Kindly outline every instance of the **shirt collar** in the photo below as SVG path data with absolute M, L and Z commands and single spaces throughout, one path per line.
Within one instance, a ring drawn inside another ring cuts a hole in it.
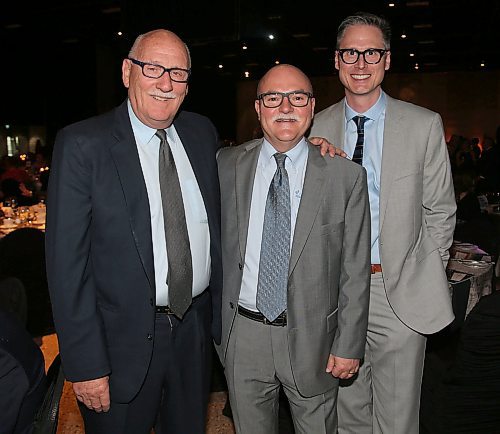
M 307 152 L 307 144 L 304 136 L 294 147 L 285 153 L 292 165 L 292 166 L 297 167 L 299 160 L 302 160 L 305 156 Z M 278 152 L 264 137 L 261 152 L 261 154 L 263 157 L 263 164 L 265 168 L 269 164 L 276 165 L 273 155 Z
M 382 89 L 380 95 L 376 103 L 365 112 L 363 113 L 359 113 L 355 111 L 348 105 L 347 100 L 344 100 L 345 106 L 345 113 L 346 123 L 350 121 L 354 116 L 361 115 L 365 116 L 369 119 L 373 120 L 377 120 L 385 110 L 387 104 L 387 100 L 385 92 Z
M 148 126 L 141 122 L 134 112 L 130 104 L 130 100 L 127 100 L 128 113 L 136 141 L 140 143 L 149 143 L 155 136 L 157 130 Z M 174 140 L 175 136 L 171 129 L 174 129 L 174 123 L 167 128 L 165 128 L 170 144 L 172 144 L 171 140 Z
M 149 143 L 151 139 L 155 136 L 157 130 L 146 125 L 138 119 L 133 110 L 130 103 L 130 100 L 127 100 L 127 104 L 129 116 L 136 141 L 143 143 Z

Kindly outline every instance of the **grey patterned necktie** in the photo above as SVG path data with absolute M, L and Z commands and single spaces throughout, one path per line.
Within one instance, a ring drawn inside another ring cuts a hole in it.
M 274 157 L 277 163 L 277 169 L 271 182 L 268 193 L 265 210 L 260 257 L 256 304 L 259 311 L 270 321 L 274 321 L 287 307 L 287 292 L 290 248 L 291 226 L 291 214 L 289 180 L 285 165 L 286 154 L 276 153 Z
M 155 135 L 160 138 L 159 161 L 159 175 L 167 250 L 168 264 L 168 273 L 167 280 L 169 296 L 169 307 L 181 319 L 192 302 L 192 283 L 193 279 L 192 260 L 188 233 L 181 190 L 175 163 L 170 147 L 168 143 L 165 130 L 159 129 Z
M 353 119 L 357 127 L 357 140 L 352 159 L 352 161 L 358 164 L 362 165 L 363 157 L 364 135 L 364 124 L 368 118 L 364 116 L 354 116 Z

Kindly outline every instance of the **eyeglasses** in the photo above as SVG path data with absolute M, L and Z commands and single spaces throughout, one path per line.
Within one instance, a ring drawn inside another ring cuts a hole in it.
M 286 97 L 291 105 L 295 107 L 302 107 L 306 106 L 309 102 L 310 98 L 312 98 L 313 94 L 309 92 L 294 91 L 285 93 L 281 92 L 270 92 L 258 95 L 257 99 L 262 101 L 263 105 L 268 108 L 275 108 L 279 107 L 282 103 L 284 98 Z
M 338 53 L 342 61 L 347 64 L 353 64 L 357 62 L 361 54 L 364 60 L 368 64 L 375 64 L 379 63 L 385 53 L 389 52 L 389 50 L 372 48 L 368 49 L 364 51 L 359 51 L 355 49 L 350 48 L 348 49 L 341 49 L 337 50 Z
M 141 67 L 143 75 L 149 78 L 157 79 L 163 76 L 165 72 L 168 72 L 170 79 L 175 82 L 183 83 L 187 82 L 191 73 L 191 69 L 175 68 L 166 68 L 160 65 L 144 62 L 128 57 L 131 62 Z

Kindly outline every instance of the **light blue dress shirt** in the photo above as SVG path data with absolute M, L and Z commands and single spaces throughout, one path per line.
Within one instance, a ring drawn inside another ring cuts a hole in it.
M 245 257 L 239 303 L 243 307 L 250 310 L 257 311 L 256 304 L 256 299 L 260 257 L 265 208 L 269 187 L 277 168 L 276 160 L 273 156 L 277 151 L 265 138 L 260 152 L 253 184 Z M 286 153 L 285 166 L 288 174 L 290 190 L 291 220 L 291 249 L 298 210 L 300 205 L 308 155 L 308 146 L 304 138 L 296 146 Z
M 357 140 L 357 128 L 355 122 L 352 120 L 354 116 L 362 115 L 368 118 L 365 122 L 364 127 L 363 166 L 367 172 L 367 178 L 371 217 L 371 264 L 380 264 L 379 239 L 379 212 L 380 184 L 385 116 L 387 103 L 386 94 L 381 90 L 381 95 L 375 104 L 368 110 L 364 113 L 356 113 L 345 101 L 345 115 L 346 117 L 344 149 L 350 159 L 352 158 Z
M 194 173 L 184 148 L 173 124 L 166 131 L 168 140 L 177 169 L 183 200 L 192 258 L 193 276 L 193 284 L 192 293 L 193 297 L 199 295 L 208 287 L 210 276 L 210 237 L 207 214 L 202 196 Z M 168 305 L 168 286 L 166 282 L 168 270 L 168 263 L 159 177 L 159 152 L 160 140 L 156 135 L 156 130 L 145 125 L 137 118 L 128 101 L 128 111 L 135 139 L 148 195 L 151 219 L 152 240 L 156 290 L 156 304 L 163 306 Z

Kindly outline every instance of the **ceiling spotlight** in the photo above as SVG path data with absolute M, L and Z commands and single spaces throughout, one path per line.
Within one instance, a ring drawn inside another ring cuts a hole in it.
M 395 3 L 389 3 L 388 6 L 391 7 L 395 7 Z
M 485 67 L 486 66 L 484 62 L 481 62 L 480 66 L 483 67 Z
M 122 36 L 124 34 L 120 31 L 118 31 L 117 34 L 118 36 Z
M 280 64 L 280 62 L 281 61 L 277 60 L 275 62 L 276 65 Z
M 406 39 L 407 37 L 406 33 L 404 31 L 401 35 L 402 40 L 403 39 Z
M 242 45 L 242 49 L 244 50 L 247 50 L 248 48 L 246 44 L 245 43 Z
M 419 68 L 419 66 L 417 62 L 414 67 L 415 70 L 418 70 Z
M 416 55 L 414 53 L 410 53 L 409 55 L 410 57 L 414 57 Z
M 245 71 L 244 74 L 245 78 L 249 78 L 250 74 L 249 71 Z
M 223 69 L 223 64 L 218 64 L 218 68 L 221 69 Z
M 276 37 L 272 34 L 269 34 L 268 37 L 270 40 L 274 40 L 275 38 Z

